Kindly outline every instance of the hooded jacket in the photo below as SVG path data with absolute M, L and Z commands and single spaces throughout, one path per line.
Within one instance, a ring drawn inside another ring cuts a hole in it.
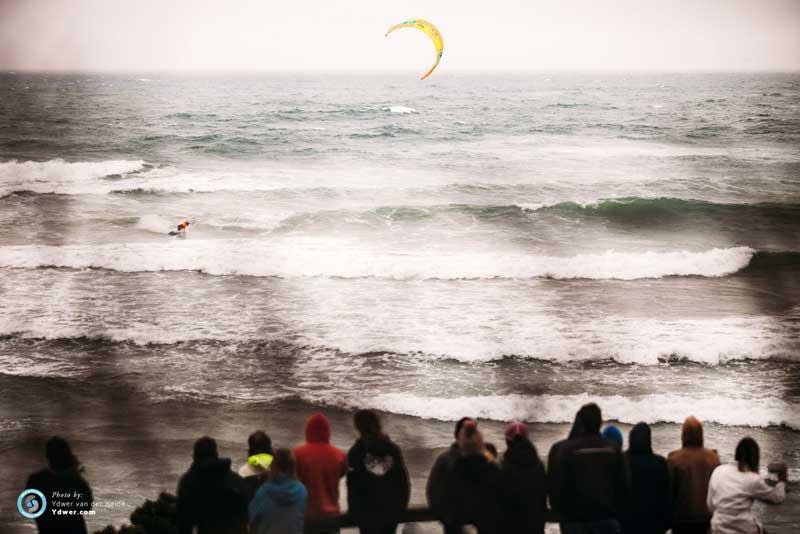
M 454 442 L 447 450 L 439 455 L 435 461 L 428 478 L 426 485 L 426 495 L 428 504 L 440 520 L 446 520 L 446 510 L 445 495 L 448 478 L 452 472 L 453 467 L 456 461 L 460 456 L 460 451 L 458 445 Z
M 667 459 L 671 476 L 673 488 L 673 511 L 672 516 L 673 524 L 692 523 L 706 523 L 710 521 L 711 515 L 706 503 L 709 482 L 712 472 L 721 463 L 715 450 L 703 448 L 703 431 L 701 422 L 693 417 L 688 417 L 685 421 L 682 428 L 682 448 L 669 454 Z
M 310 518 L 318 518 L 340 513 L 339 502 L 339 480 L 346 474 L 347 464 L 344 452 L 329 443 L 331 434 L 329 422 L 323 414 L 314 414 L 308 419 L 305 430 L 306 440 L 305 444 L 294 449 L 298 478 L 306 488 L 308 495 L 308 506 L 306 516 Z
M 193 463 L 189 470 L 181 479 L 178 486 L 177 516 L 178 534 L 190 534 L 194 526 L 198 526 L 198 534 L 230 534 L 247 533 L 247 503 L 242 478 L 230 470 L 231 460 L 226 458 L 213 458 Z
M 48 502 L 46 506 L 45 513 L 35 520 L 40 534 L 86 534 L 87 531 L 83 515 L 53 515 L 51 497 L 54 492 L 73 495 L 78 492 L 84 496 L 79 499 L 58 499 L 62 500 L 69 500 L 76 510 L 90 511 L 93 500 L 91 489 L 76 469 L 55 470 L 46 468 L 30 476 L 25 488 L 37 489 L 43 493 Z
M 668 468 L 664 457 L 652 453 L 651 434 L 650 426 L 640 422 L 631 429 L 629 440 L 630 446 L 625 455 L 631 479 L 631 490 L 629 502 L 622 519 L 623 534 L 662 534 L 668 530 L 671 524 L 672 500 Z
M 273 455 L 266 453 L 258 453 L 248 457 L 247 462 L 240 467 L 238 474 L 242 477 L 246 490 L 247 501 L 250 502 L 260 486 L 268 480 L 269 476 L 269 467 L 273 459 Z
M 483 454 L 460 455 L 453 463 L 451 473 L 446 477 L 444 500 L 445 513 L 449 524 L 458 525 L 472 524 L 476 526 L 481 533 L 492 533 L 501 532 L 500 523 L 502 514 L 500 507 L 500 474 L 499 467 L 494 462 L 490 462 Z
M 347 454 L 348 465 L 347 480 L 349 512 L 361 527 L 372 527 L 395 524 L 400 513 L 407 508 L 410 495 L 410 484 L 408 474 L 401 451 L 387 436 L 383 435 L 376 438 L 359 438 Z
M 582 433 L 580 419 L 576 416 L 567 438 L 559 441 L 553 444 L 548 452 L 547 465 L 547 482 L 549 499 L 551 508 L 555 511 L 560 511 L 557 490 L 561 484 L 560 473 L 561 451 L 565 444 L 571 439 L 579 437 Z
M 305 487 L 293 477 L 283 476 L 266 482 L 259 488 L 249 506 L 250 530 L 251 534 L 302 534 L 307 504 L 308 494 Z
M 500 502 L 503 519 L 502 533 L 544 534 L 547 491 L 547 482 L 544 467 L 532 443 L 527 439 L 519 437 L 509 443 L 502 460 L 500 476 Z
M 559 452 L 560 459 L 558 463 L 559 475 L 555 491 L 562 523 L 602 521 L 614 519 L 619 520 L 627 500 L 629 487 L 627 469 L 622 453 L 617 445 L 607 440 L 598 434 L 583 434 L 564 443 Z

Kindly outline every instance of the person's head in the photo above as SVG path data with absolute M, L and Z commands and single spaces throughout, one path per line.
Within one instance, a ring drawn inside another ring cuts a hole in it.
M 504 434 L 506 443 L 508 444 L 515 440 L 516 438 L 520 437 L 525 439 L 529 439 L 528 430 L 527 426 L 523 423 L 519 421 L 514 420 L 506 426 Z
M 361 436 L 363 438 L 376 438 L 382 435 L 381 421 L 377 413 L 372 410 L 364 409 L 356 412 L 354 416 L 354 426 Z
M 270 478 L 287 477 L 295 477 L 296 467 L 295 458 L 291 450 L 283 448 L 278 448 L 275 452 L 273 460 L 270 466 Z
M 703 430 L 702 424 L 698 419 L 693 416 L 689 416 L 685 420 L 682 427 L 682 433 L 681 438 L 683 447 L 702 447 L 704 443 Z
M 651 434 L 651 430 L 648 424 L 641 421 L 632 428 L 629 434 L 629 452 L 632 454 L 652 454 Z
M 623 443 L 623 435 L 621 431 L 615 425 L 609 425 L 603 430 L 602 435 L 605 439 L 614 443 L 622 449 Z
M 307 421 L 305 431 L 306 441 L 309 443 L 329 443 L 331 434 L 330 424 L 325 416 L 321 413 L 315 413 L 310 416 Z
M 271 438 L 263 431 L 257 431 L 248 436 L 248 456 L 252 456 L 264 453 L 272 455 L 273 453 Z
M 588 403 L 580 408 L 576 417 L 576 423 L 578 423 L 582 433 L 594 435 L 599 434 L 602 422 L 602 416 L 601 411 L 598 405 L 594 403 Z
M 213 459 L 217 459 L 218 457 L 217 443 L 213 438 L 206 436 L 197 439 L 194 445 L 193 458 L 194 462 L 198 463 Z
M 737 462 L 739 470 L 743 472 L 749 471 L 757 473 L 759 471 L 760 453 L 759 447 L 756 441 L 749 437 L 744 437 L 738 444 L 735 451 L 735 461 Z
M 470 420 L 464 423 L 458 436 L 458 445 L 463 455 L 481 454 L 484 449 L 483 437 L 474 421 Z
M 47 441 L 45 445 L 45 454 L 50 468 L 55 471 L 78 469 L 79 464 L 78 460 L 71 450 L 70 446 L 66 440 L 58 436 L 54 436 Z
M 463 417 L 457 421 L 455 425 L 454 433 L 454 437 L 457 441 L 465 423 L 470 422 L 476 423 L 474 419 L 470 417 Z

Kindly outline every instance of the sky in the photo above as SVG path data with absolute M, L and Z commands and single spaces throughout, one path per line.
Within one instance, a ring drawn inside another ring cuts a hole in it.
M 434 60 L 433 46 L 421 32 L 408 28 L 384 38 L 388 26 L 409 18 L 426 18 L 438 26 L 446 43 L 440 71 L 689 71 L 800 70 L 800 0 L 498 0 L 486 1 L 458 0 L 392 1 L 370 0 L 224 0 L 0 0 L 0 70 L 236 71 L 402 71 L 425 72 Z

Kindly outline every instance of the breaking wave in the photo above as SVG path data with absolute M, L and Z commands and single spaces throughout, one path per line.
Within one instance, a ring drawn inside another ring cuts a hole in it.
M 161 242 L 91 245 L 0 247 L 0 267 L 15 268 L 57 267 L 72 268 L 101 268 L 124 272 L 177 271 L 197 271 L 212 275 L 233 275 L 295 277 L 382 278 L 401 280 L 418 279 L 519 279 L 548 278 L 559 279 L 630 280 L 679 276 L 723 277 L 748 266 L 756 251 L 748 247 L 716 248 L 704 251 L 642 252 L 624 252 L 610 251 L 600 254 L 581 254 L 574 256 L 541 256 L 529 254 L 418 251 L 414 252 L 364 248 L 350 240 L 326 239 L 284 242 L 265 242 L 252 239 L 216 240 L 166 240 Z

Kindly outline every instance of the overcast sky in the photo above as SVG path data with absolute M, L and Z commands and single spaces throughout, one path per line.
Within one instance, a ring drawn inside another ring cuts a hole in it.
M 302 70 L 349 71 L 408 70 L 421 74 L 434 62 L 433 46 L 422 33 L 411 29 L 399 31 L 384 39 L 386 28 L 409 17 L 427 18 L 439 27 L 446 45 L 440 70 L 602 70 L 625 71 L 656 70 L 800 70 L 800 0 L 549 0 L 493 0 L 489 1 L 451 0 L 388 1 L 378 0 L 257 0 L 0 0 L 0 69 L 183 70 L 234 70 L 279 71 Z

